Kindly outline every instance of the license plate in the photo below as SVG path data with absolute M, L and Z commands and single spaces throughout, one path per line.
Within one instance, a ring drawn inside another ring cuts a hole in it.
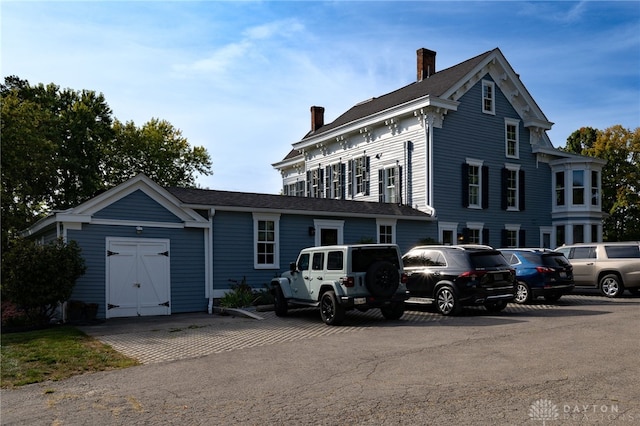
M 559 272 L 559 276 L 562 278 L 566 278 L 567 276 L 566 272 Z
M 357 305 L 366 304 L 366 298 L 362 297 L 363 298 L 355 298 L 354 300 L 354 304 Z
M 494 274 L 493 277 L 494 277 L 494 281 L 502 281 L 503 279 L 503 275 L 501 274 Z

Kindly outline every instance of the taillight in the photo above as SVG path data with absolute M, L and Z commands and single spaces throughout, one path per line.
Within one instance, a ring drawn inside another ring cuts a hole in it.
M 542 273 L 554 273 L 555 271 L 554 269 L 547 267 L 541 266 L 537 266 L 539 267 L 536 267 L 537 272 Z
M 354 287 L 355 285 L 355 281 L 354 277 L 350 276 L 346 276 L 348 277 L 344 277 L 340 278 L 340 283 L 346 287 Z
M 401 283 L 406 284 L 408 280 L 408 275 L 406 273 L 402 273 L 401 276 Z
M 468 271 L 460 274 L 459 277 L 464 278 L 469 278 L 473 280 L 474 280 L 483 276 L 486 274 L 486 271 Z

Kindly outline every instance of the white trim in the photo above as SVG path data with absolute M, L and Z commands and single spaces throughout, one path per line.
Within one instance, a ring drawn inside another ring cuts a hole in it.
M 280 235 L 279 228 L 280 214 L 275 214 L 253 213 L 253 250 L 254 268 L 262 270 L 267 269 L 279 269 L 280 267 L 279 255 L 280 249 L 280 244 L 279 239 Z M 270 264 L 264 264 L 258 263 L 257 243 L 258 243 L 258 221 L 274 221 L 274 261 Z
M 482 79 L 481 98 L 482 103 L 481 106 L 482 113 L 493 115 L 495 115 L 496 99 L 495 83 L 493 81 Z M 485 109 L 485 87 L 491 87 L 491 109 Z
M 396 228 L 397 220 L 385 219 L 377 219 L 376 222 L 376 235 L 377 243 L 379 244 L 381 243 L 380 238 L 380 226 L 391 226 L 391 237 L 392 239 L 391 244 L 396 244 Z
M 438 222 L 438 233 L 439 243 L 444 244 L 443 232 L 448 231 L 452 231 L 452 245 L 457 245 L 458 241 L 458 222 Z
M 519 126 L 520 120 L 511 118 L 504 117 L 505 127 L 504 126 L 505 141 L 505 157 L 515 159 L 519 159 L 519 147 L 520 143 L 519 132 Z M 508 126 L 511 125 L 515 127 L 515 154 L 511 155 L 508 153 L 509 149 L 508 143 L 509 141 L 507 136 L 508 134 Z
M 344 238 L 344 220 L 336 220 L 314 219 L 314 225 L 315 233 L 314 246 L 321 246 L 321 229 L 333 229 L 337 230 L 337 244 L 343 244 Z
M 520 211 L 520 201 L 519 203 L 520 197 L 520 176 L 519 172 L 521 167 L 519 164 L 505 163 L 505 168 L 509 171 L 515 172 L 515 206 L 509 206 L 507 201 L 507 211 Z M 509 188 L 507 185 L 507 191 Z

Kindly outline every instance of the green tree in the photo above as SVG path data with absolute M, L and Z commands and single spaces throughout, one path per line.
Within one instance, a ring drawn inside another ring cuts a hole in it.
M 624 128 L 619 124 L 598 132 L 597 139 L 592 147 L 586 149 L 585 154 L 591 156 L 608 160 L 602 171 L 602 201 L 603 211 L 609 214 L 604 220 L 603 232 L 605 240 L 610 241 L 640 240 L 640 168 L 640 127 L 633 131 Z
M 3 253 L 2 272 L 2 296 L 24 309 L 31 322 L 44 325 L 50 321 L 59 303 L 66 301 L 70 298 L 77 279 L 84 274 L 86 269 L 79 247 L 75 241 L 66 244 L 60 239 L 46 245 L 38 244 L 32 241 L 19 238 L 13 240 L 7 252 Z
M 566 151 L 577 154 L 585 154 L 586 150 L 592 148 L 596 141 L 598 134 L 598 130 L 590 127 L 583 127 L 578 130 L 574 131 L 568 138 L 566 148 L 560 148 Z
M 204 147 L 191 147 L 178 129 L 165 120 L 153 119 L 138 129 L 132 121 L 124 124 L 112 118 L 112 113 L 103 95 L 87 90 L 77 91 L 60 88 L 53 84 L 32 86 L 25 80 L 10 75 L 0 87 L 2 99 L 1 117 L 2 185 L 2 249 L 6 249 L 11 238 L 53 209 L 66 209 L 84 202 L 99 192 L 114 186 L 141 172 L 165 186 L 195 186 L 196 174 L 211 175 L 211 159 Z
M 202 147 L 191 147 L 180 131 L 166 121 L 154 118 L 139 128 L 131 121 L 124 123 L 116 120 L 113 126 L 115 137 L 105 148 L 105 168 L 106 172 L 105 181 L 108 186 L 114 186 L 134 176 L 139 173 L 143 173 L 159 184 L 165 186 L 184 186 L 191 187 L 195 186 L 195 177 L 197 173 L 205 175 L 210 174 L 211 160 L 206 150 Z

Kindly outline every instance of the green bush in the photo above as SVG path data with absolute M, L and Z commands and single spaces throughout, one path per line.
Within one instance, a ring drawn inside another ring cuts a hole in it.
M 15 240 L 3 255 L 2 264 L 2 296 L 12 302 L 24 311 L 30 322 L 34 324 L 46 324 L 51 320 L 58 304 L 69 299 L 76 281 L 86 270 L 84 260 L 81 256 L 81 249 L 75 241 L 65 243 L 61 238 L 51 243 L 44 245 L 20 238 Z
M 273 304 L 273 297 L 265 284 L 265 289 L 259 290 L 253 289 L 246 281 L 246 277 L 243 277 L 242 281 L 228 280 L 234 283 L 231 287 L 231 291 L 227 292 L 220 300 L 219 303 L 221 307 L 232 308 L 240 308 L 259 305 Z

